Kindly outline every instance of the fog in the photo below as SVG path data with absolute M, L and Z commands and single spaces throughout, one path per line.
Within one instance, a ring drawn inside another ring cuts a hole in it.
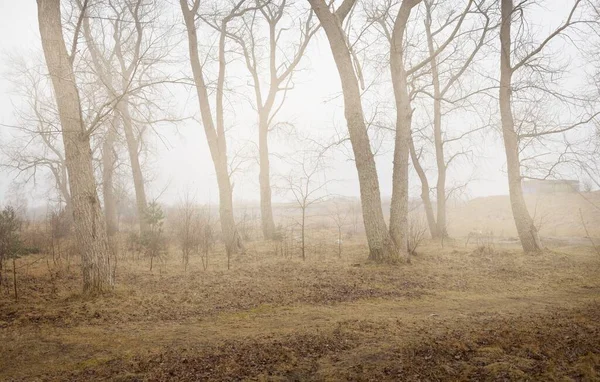
M 90 381 L 600 381 L 600 0 L 0 0 L 0 381 Z
M 195 117 L 172 124 L 156 124 L 148 138 L 151 151 L 144 160 L 143 167 L 147 175 L 149 195 L 160 198 L 162 203 L 176 203 L 187 190 L 193 192 L 199 202 L 217 202 L 218 194 L 214 169 L 202 127 L 198 122 L 197 102 L 190 87 L 173 86 L 169 98 L 179 118 Z M 312 41 L 300 65 L 301 71 L 294 76 L 294 88 L 288 95 L 277 120 L 291 124 L 302 135 L 329 141 L 338 134 L 344 134 L 345 126 L 339 78 L 325 37 L 320 30 Z M 0 41 L 0 50 L 3 54 L 0 83 L 1 121 L 3 125 L 15 125 L 14 108 L 19 108 L 20 100 L 10 80 L 11 66 L 17 65 L 13 57 L 22 57 L 26 62 L 41 63 L 41 48 L 34 2 L 3 0 L 0 27 L 3 36 L 11 36 Z M 466 145 L 474 152 L 453 168 L 450 183 L 458 185 L 469 183 L 462 191 L 462 198 L 507 194 L 506 161 L 498 128 L 499 120 L 493 120 L 491 126 Z M 245 85 L 246 89 L 235 89 L 243 94 L 232 95 L 228 101 L 228 140 L 231 148 L 243 147 L 249 155 L 256 140 L 257 119 L 248 97 L 251 88 Z M 359 197 L 357 176 L 348 145 L 330 150 L 326 172 L 328 179 L 336 179 L 329 186 L 329 192 L 338 195 Z M 255 161 L 247 160 L 242 171 L 234 175 L 236 201 L 258 202 L 258 168 Z M 392 138 L 388 135 L 383 140 L 377 162 L 382 197 L 390 197 L 392 188 Z M 563 1 L 547 1 L 537 9 L 531 22 L 534 27 L 543 20 L 541 31 L 561 22 L 566 6 Z M 25 188 L 31 205 L 45 205 L 44 199 L 54 187 L 41 169 L 37 174 L 35 186 L 31 179 Z M 168 11 L 173 12 L 174 30 L 181 46 L 176 53 L 181 60 L 181 70 L 187 74 L 189 70 L 184 55 L 186 42 L 176 3 L 167 6 Z M 23 183 L 31 174 L 3 168 L 0 174 L 0 200 L 6 200 L 9 185 L 13 182 Z M 293 145 L 286 147 L 286 133 L 282 132 L 270 140 L 273 153 L 285 156 L 293 151 Z M 246 68 L 235 62 L 228 71 L 228 76 L 239 79 L 240 88 L 249 82 Z M 457 112 L 445 128 L 449 132 L 464 129 L 466 113 Z M 573 85 L 586 81 L 585 74 L 577 64 L 573 64 L 572 78 L 568 82 Z M 420 195 L 419 178 L 412 172 L 410 176 L 410 196 L 416 198 Z M 272 175 L 284 175 L 288 167 L 276 158 L 272 160 Z M 553 177 L 576 178 L 581 174 L 569 167 Z M 2 142 L 8 142 L 15 132 L 4 126 L 1 137 Z M 372 98 L 389 102 L 389 94 L 377 94 Z M 282 201 L 289 200 L 289 195 L 275 193 L 275 200 Z M 485 69 L 497 70 L 495 61 L 483 64 Z M 388 119 L 394 111 L 387 109 Z M 576 51 L 571 46 L 566 51 Z

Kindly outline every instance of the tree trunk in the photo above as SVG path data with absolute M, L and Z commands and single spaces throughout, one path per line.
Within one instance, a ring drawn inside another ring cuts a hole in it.
M 369 249 L 369 259 L 376 261 L 393 261 L 398 259 L 398 252 L 387 229 L 382 210 L 377 170 L 364 119 L 358 82 L 345 36 L 339 17 L 331 13 L 323 0 L 309 0 L 326 33 L 338 71 L 341 81 L 344 99 L 344 112 L 355 159 L 359 180 L 363 218 Z
M 304 262 L 305 260 L 305 217 L 306 207 L 303 207 L 302 210 L 302 217 L 301 236 L 301 246 L 302 258 Z
M 14 256 L 12 260 L 13 266 L 13 281 L 14 293 L 15 301 L 18 301 L 18 292 L 17 285 L 16 266 L 16 259 Z
M 114 116 L 112 121 L 112 125 L 109 126 L 103 143 L 102 154 L 102 160 L 103 166 L 102 170 L 104 208 L 106 224 L 106 230 L 109 237 L 113 236 L 118 231 L 117 212 L 117 204 L 114 191 L 114 183 L 113 178 L 116 161 L 116 157 L 114 149 L 116 128 L 118 121 L 118 117 Z
M 408 240 L 408 174 L 409 144 L 411 137 L 411 131 L 412 113 L 407 85 L 407 76 L 403 60 L 404 53 L 403 48 L 405 30 L 412 8 L 420 1 L 410 0 L 402 3 L 395 21 L 390 46 L 390 66 L 397 114 L 393 170 L 393 184 L 390 215 L 390 233 L 396 245 L 404 256 L 408 256 L 407 244 Z
M 60 196 L 65 203 L 65 210 L 71 213 L 71 198 L 69 190 L 68 179 L 66 165 L 63 160 L 60 166 L 60 173 L 57 171 L 56 175 L 57 185 Z
M 289 57 L 284 54 L 289 61 L 287 66 L 281 72 L 282 66 L 277 64 L 277 54 L 285 50 L 277 45 L 282 32 L 288 28 L 283 28 L 277 31 L 277 25 L 285 11 L 286 5 L 284 2 L 278 6 L 277 15 L 264 15 L 269 29 L 269 53 L 268 57 L 269 65 L 269 88 L 267 96 L 263 103 L 263 95 L 261 89 L 261 84 L 257 62 L 257 58 L 253 49 L 243 49 L 246 56 L 246 64 L 253 79 L 256 102 L 259 118 L 259 152 L 260 172 L 259 177 L 261 201 L 261 220 L 264 239 L 274 240 L 275 226 L 273 217 L 270 178 L 268 136 L 270 124 L 284 102 L 287 91 L 285 85 L 282 89 L 281 84 L 292 78 L 294 70 L 301 60 L 310 39 L 316 30 L 302 30 L 303 37 L 293 55 Z M 278 108 L 273 109 L 277 95 L 279 91 L 283 91 L 283 98 Z M 310 15 L 305 24 L 303 25 L 308 28 Z
M 410 153 L 413 165 L 420 179 L 421 183 L 421 199 L 422 199 L 429 229 L 431 235 L 434 239 L 439 237 L 437 229 L 437 226 L 429 193 L 429 185 L 427 177 L 424 170 L 420 164 L 419 159 L 416 153 L 414 143 L 411 136 L 410 143 Z
M 435 48 L 433 44 L 433 38 L 430 32 L 430 27 L 426 27 L 429 54 L 432 58 L 430 63 L 431 67 L 434 100 L 433 105 L 434 125 L 433 123 L 434 133 L 434 139 L 436 158 L 437 173 L 438 173 L 436 190 L 437 196 L 437 236 L 447 237 L 446 208 L 446 177 L 447 169 L 444 154 L 444 145 L 442 133 L 442 124 L 441 95 L 437 58 L 434 57 L 435 52 Z M 426 20 L 430 23 L 432 21 Z
M 239 250 L 243 250 L 243 245 L 235 224 L 233 205 L 233 193 L 227 166 L 227 159 L 221 157 L 215 165 L 219 191 L 219 210 L 221 223 L 221 227 L 225 241 L 226 250 L 230 253 L 238 252 Z
M 518 234 L 524 251 L 529 252 L 535 252 L 540 251 L 542 247 L 537 230 L 525 204 L 521 181 L 519 150 L 519 139 L 515 130 L 511 101 L 511 87 L 513 71 L 511 65 L 511 18 L 513 10 L 513 0 L 502 0 L 502 21 L 500 33 L 501 49 L 501 66 L 499 99 L 503 136 L 507 161 L 507 168 L 511 205 Z
M 223 117 L 223 101 L 222 103 L 225 69 L 225 30 L 221 31 L 219 46 L 219 75 L 216 94 L 217 102 L 216 109 L 216 130 L 209 101 L 208 90 L 204 80 L 202 68 L 199 57 L 197 33 L 195 23 L 195 12 L 188 9 L 187 0 L 179 0 L 187 29 L 190 60 L 194 81 L 196 85 L 197 94 L 202 121 L 216 173 L 219 190 L 219 207 L 221 226 L 224 238 L 228 260 L 228 266 L 231 252 L 244 251 L 244 246 L 236 228 L 233 207 L 233 189 L 228 169 L 227 151 Z
M 136 206 L 140 233 L 146 232 L 148 229 L 148 225 L 144 218 L 147 205 L 147 200 L 145 190 L 145 184 L 139 158 L 139 143 L 135 136 L 132 120 L 129 109 L 129 97 L 125 94 L 117 106 L 117 108 L 123 120 L 123 128 L 125 135 L 134 183 L 134 187 L 136 198 Z
M 85 293 L 95 293 L 111 288 L 114 284 L 114 278 L 111 270 L 105 224 L 99 201 L 93 172 L 92 157 L 89 135 L 83 123 L 79 96 L 71 63 L 63 39 L 60 9 L 60 0 L 38 0 L 38 20 L 44 55 L 52 81 L 61 124 L 67 170 L 73 207 L 74 224 L 78 248 L 82 258 L 83 288 Z
M 82 21 L 83 31 L 91 56 L 95 69 L 103 84 L 111 96 L 120 98 L 115 108 L 123 121 L 123 129 L 127 145 L 135 191 L 137 216 L 141 235 L 148 230 L 148 225 L 144 218 L 147 205 L 144 180 L 139 159 L 139 143 L 135 136 L 133 123 L 129 108 L 129 95 L 126 93 L 130 86 L 135 69 L 139 59 L 139 53 L 134 49 L 132 61 L 129 67 L 125 64 L 125 59 L 121 46 L 122 43 L 116 34 L 115 38 L 115 43 L 114 50 L 110 53 L 116 56 L 120 64 L 121 72 L 117 74 L 121 79 L 121 92 L 118 92 L 117 87 L 113 81 L 113 68 L 105 66 L 106 58 L 102 58 L 102 52 L 97 47 L 90 30 L 89 20 L 87 18 Z M 138 35 L 138 40 L 136 44 L 140 41 L 142 35 Z M 117 118 L 113 120 L 115 121 L 114 128 L 116 129 Z
M 72 225 L 73 211 L 71 198 L 68 181 L 67 170 L 66 165 L 64 159 L 61 164 L 60 173 L 60 177 L 57 177 L 57 181 L 59 193 L 61 198 L 64 202 L 64 212 L 68 219 L 68 223 L 69 230 Z M 62 208 L 61 203 L 58 207 Z
M 259 177 L 260 191 L 261 217 L 263 236 L 266 240 L 272 240 L 275 232 L 275 226 L 273 217 L 272 206 L 270 175 L 269 148 L 268 147 L 268 113 L 261 111 L 259 118 L 259 160 L 260 168 Z

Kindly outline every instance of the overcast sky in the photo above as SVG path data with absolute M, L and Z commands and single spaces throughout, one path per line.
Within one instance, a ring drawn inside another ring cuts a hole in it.
M 176 126 L 156 126 L 163 140 L 153 139 L 154 154 L 145 166 L 150 178 L 150 197 L 161 195 L 161 199 L 166 202 L 176 201 L 187 188 L 195 193 L 198 201 L 216 201 L 218 195 L 213 167 L 202 127 L 196 122 L 189 120 Z M 333 134 L 333 126 L 345 130 L 340 92 L 339 78 L 324 34 L 320 33 L 311 43 L 307 59 L 301 65 L 305 70 L 297 76 L 295 89 L 291 93 L 279 119 L 291 121 L 302 134 L 321 138 Z M 0 73 L 6 73 L 8 65 L 7 55 L 21 54 L 30 55 L 41 52 L 35 0 L 0 0 Z M 461 164 L 459 179 L 473 178 L 467 190 L 470 197 L 501 194 L 506 194 L 508 189 L 505 171 L 505 162 L 500 136 L 496 134 L 488 134 L 486 139 L 479 144 L 485 144 L 485 150 L 480 150 L 481 156 L 472 163 Z M 358 183 L 354 164 L 341 153 L 337 153 L 327 172 L 327 177 L 336 180 L 330 187 L 330 192 L 350 196 L 358 196 Z M 230 138 L 239 145 L 256 135 L 256 119 L 248 105 L 240 104 L 235 116 Z M 258 200 L 257 166 L 247 166 L 244 171 L 235 177 L 234 197 L 238 200 Z M 14 122 L 11 101 L 11 85 L 3 75 L 0 79 L 0 123 L 7 124 Z M 391 195 L 391 154 L 389 150 L 377 158 L 382 195 L 387 196 Z M 187 96 L 187 90 L 181 89 L 176 103 L 180 106 L 180 111 L 197 115 L 197 102 Z M 568 2 L 557 0 L 549 2 L 547 14 L 540 14 L 540 19 L 549 21 L 558 20 L 563 16 L 556 12 Z M 7 189 L 15 174 L 0 172 L 0 205 L 6 198 Z M 39 203 L 48 187 L 42 183 L 28 196 Z M 411 192 L 415 197 L 419 195 L 419 181 L 414 175 L 411 179 Z M 278 146 L 279 139 L 273 141 L 273 150 L 284 154 L 290 151 L 288 146 Z M 278 161 L 274 160 L 273 174 L 287 171 Z M 0 145 L 8 138 L 6 128 L 0 128 Z M 285 196 L 275 196 L 280 199 Z

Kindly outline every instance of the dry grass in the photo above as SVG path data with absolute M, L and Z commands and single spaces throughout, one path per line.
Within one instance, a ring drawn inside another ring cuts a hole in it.
M 342 259 L 335 257 L 336 244 L 324 244 L 312 250 L 306 262 L 276 256 L 270 243 L 250 243 L 248 254 L 235 258 L 229 271 L 222 253 L 213 253 L 209 270 L 203 272 L 199 259 L 193 259 L 185 273 L 175 250 L 150 273 L 148 260 L 120 259 L 117 276 L 118 286 L 114 292 L 91 300 L 81 296 L 77 263 L 53 265 L 42 257 L 21 258 L 19 273 L 20 301 L 14 302 L 8 289 L 0 290 L 0 380 L 238 380 L 561 380 L 598 380 L 600 356 L 599 259 L 590 248 L 566 248 L 537 255 L 525 255 L 513 247 L 499 247 L 484 251 L 458 243 L 453 247 L 440 248 L 435 242 L 422 249 L 410 265 L 386 266 L 366 263 L 366 246 L 357 240 L 345 243 Z

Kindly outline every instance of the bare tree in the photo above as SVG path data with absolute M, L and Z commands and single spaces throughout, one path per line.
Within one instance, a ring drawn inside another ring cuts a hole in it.
M 438 56 L 456 36 L 474 0 L 469 0 L 464 10 L 455 18 L 450 19 L 456 21 L 453 29 L 444 42 L 435 49 L 430 51 L 426 58 L 417 63 L 411 65 L 406 63 L 405 35 L 412 9 L 419 4 L 422 0 L 403 0 L 391 27 L 391 33 L 386 16 L 378 17 L 379 22 L 390 42 L 390 59 L 391 77 L 394 90 L 396 113 L 396 126 L 394 150 L 393 185 L 390 218 L 390 232 L 397 245 L 408 255 L 406 245 L 408 239 L 408 162 L 410 151 L 412 117 L 413 113 L 410 94 L 408 86 L 409 82 L 409 77 L 423 68 Z
M 424 241 L 427 230 L 427 227 L 423 221 L 422 217 L 418 211 L 412 210 L 414 211 L 409 212 L 409 218 L 408 239 L 407 246 L 409 253 L 413 256 L 417 254 L 417 249 L 421 244 Z
M 313 14 L 310 10 L 306 16 L 294 7 L 295 3 L 285 0 L 266 2 L 244 20 L 245 28 L 245 35 L 231 34 L 231 38 L 240 44 L 244 57 L 246 66 L 251 76 L 254 92 L 256 109 L 258 114 L 258 123 L 259 175 L 262 230 L 265 239 L 272 239 L 275 232 L 275 224 L 273 218 L 271 195 L 270 164 L 268 137 L 269 133 L 275 126 L 275 120 L 285 101 L 288 91 L 293 88 L 293 76 L 305 52 L 312 37 L 320 27 L 313 22 Z M 268 32 L 267 44 L 265 48 L 268 62 L 266 75 L 261 72 L 262 63 L 259 57 L 263 57 L 260 41 L 261 20 L 265 20 Z M 299 33 L 299 39 L 287 37 L 289 31 Z M 261 85 L 263 78 L 268 78 L 268 84 L 265 90 Z
M 393 25 L 390 42 L 390 63 L 391 75 L 394 92 L 396 111 L 396 128 L 394 148 L 394 162 L 392 179 L 393 185 L 390 212 L 390 234 L 398 248 L 405 257 L 409 255 L 407 246 L 408 238 L 408 168 L 410 133 L 412 117 L 408 87 L 408 74 L 404 65 L 404 37 L 411 11 L 422 0 L 403 0 Z
M 355 4 L 357 0 L 345 0 L 334 13 L 323 0 L 308 0 L 319 19 L 328 39 L 338 71 L 342 85 L 345 115 L 359 179 L 363 217 L 369 248 L 369 259 L 376 261 L 396 261 L 399 255 L 398 250 L 388 231 L 383 215 L 377 170 L 366 127 L 360 92 L 359 81 L 352 58 L 352 53 L 342 26 L 342 22 Z
M 206 211 L 202 211 L 201 207 L 197 205 L 187 191 L 178 207 L 175 225 L 176 236 L 182 253 L 182 261 L 186 271 L 189 263 L 190 256 L 195 255 L 199 256 L 204 270 L 208 268 L 209 253 L 212 249 L 214 242 L 213 228 L 211 223 L 210 208 Z
M 136 133 L 136 112 L 144 125 L 150 125 L 152 121 L 149 111 L 140 104 L 145 103 L 157 109 L 158 105 L 150 100 L 142 90 L 132 91 L 134 87 L 149 89 L 148 83 L 162 83 L 164 79 L 156 77 L 156 72 L 151 69 L 162 62 L 169 50 L 163 40 L 167 40 L 167 32 L 158 31 L 157 24 L 159 9 L 156 3 L 139 0 L 109 0 L 105 6 L 87 7 L 94 17 L 85 17 L 82 22 L 82 29 L 94 74 L 109 98 L 117 99 L 112 108 L 112 122 L 107 128 L 103 150 L 103 182 L 107 220 L 111 222 L 116 221 L 116 213 L 112 213 L 109 206 L 116 203 L 111 190 L 115 188 L 111 182 L 117 157 L 113 153 L 117 135 L 121 128 L 124 134 L 132 174 L 140 232 L 143 233 L 148 227 L 144 217 L 147 201 L 144 177 L 140 160 L 143 132 Z M 76 0 L 80 9 L 85 5 L 81 0 Z
M 226 250 L 229 258 L 231 253 L 240 250 L 244 250 L 243 244 L 236 227 L 233 208 L 233 188 L 228 168 L 227 147 L 225 131 L 224 109 L 223 105 L 226 64 L 226 51 L 227 29 L 229 22 L 233 19 L 241 16 L 252 8 L 242 8 L 246 0 L 241 0 L 234 5 L 230 12 L 219 20 L 218 65 L 218 75 L 215 94 L 216 109 L 214 115 L 210 105 L 209 92 L 199 54 L 196 21 L 201 0 L 194 0 L 190 8 L 187 0 L 180 0 L 180 4 L 187 31 L 190 62 L 197 93 L 202 122 L 208 143 L 217 178 L 219 190 L 219 207 L 221 226 L 225 242 Z
M 466 57 L 462 58 L 457 53 L 463 53 L 465 49 L 453 49 L 447 54 L 435 56 L 438 44 L 435 38 L 450 24 L 442 21 L 441 26 L 434 29 L 433 24 L 433 14 L 435 7 L 439 6 L 439 2 L 431 0 L 425 0 L 425 28 L 427 39 L 428 53 L 432 58 L 430 62 L 433 91 L 432 97 L 433 101 L 433 133 L 437 171 L 436 198 L 437 217 L 435 230 L 431 231 L 433 237 L 447 236 L 446 201 L 448 194 L 446 188 L 448 166 L 452 160 L 456 159 L 457 155 L 451 155 L 447 160 L 447 145 L 465 137 L 480 129 L 474 129 L 452 138 L 445 136 L 442 118 L 444 116 L 443 103 L 447 103 L 457 108 L 458 99 L 463 101 L 472 95 L 478 93 L 479 89 L 456 96 L 452 99 L 449 93 L 460 84 L 461 78 L 474 61 L 475 57 L 486 44 L 489 31 L 494 27 L 488 15 L 489 7 L 484 1 L 474 3 L 478 12 L 483 18 L 483 26 L 473 25 L 470 30 L 462 31 L 460 38 L 455 38 L 463 47 L 468 40 L 474 40 L 473 47 L 467 52 Z M 419 176 L 423 182 L 422 172 Z M 447 15 L 442 20 L 448 19 Z
M 510 196 L 514 219 L 523 249 L 527 252 L 540 251 L 542 247 L 537 230 L 525 204 L 521 182 L 521 173 L 519 157 L 519 145 L 515 127 L 511 104 L 511 81 L 513 70 L 511 63 L 511 30 L 513 13 L 514 9 L 512 0 L 502 0 L 502 22 L 500 35 L 501 49 L 500 98 L 499 98 L 502 123 L 502 129 L 506 154 Z
M 556 126 L 550 122 L 545 129 L 539 126 L 539 121 L 531 118 L 533 108 L 537 108 L 540 100 L 534 96 L 526 97 L 523 92 L 538 91 L 563 103 L 568 103 L 576 97 L 565 97 L 563 93 L 554 91 L 545 80 L 545 76 L 552 76 L 562 69 L 549 66 L 553 62 L 545 52 L 551 42 L 564 35 L 577 24 L 588 24 L 577 14 L 583 7 L 584 2 L 576 0 L 570 8 L 566 20 L 543 39 L 535 38 L 527 34 L 523 28 L 526 2 L 521 2 L 515 6 L 512 0 L 501 0 L 500 56 L 500 79 L 499 102 L 504 144 L 507 161 L 507 168 L 511 205 L 516 226 L 524 252 L 536 252 L 542 249 L 538 231 L 525 203 L 522 187 L 523 150 L 534 141 L 553 134 L 562 134 L 586 123 L 595 118 L 598 114 L 584 116 L 577 122 Z M 524 115 L 517 124 L 515 114 L 516 102 L 527 103 L 528 115 Z M 513 24 L 521 25 L 513 39 L 512 30 Z M 527 81 L 523 80 L 524 76 L 529 77 Z M 520 95 L 516 99 L 515 94 Z M 551 168 L 555 168 L 556 162 Z
M 346 225 L 349 218 L 352 212 L 350 205 L 346 204 L 346 207 L 336 200 L 334 203 L 334 209 L 332 212 L 331 217 L 336 227 L 337 231 L 337 238 L 336 242 L 338 247 L 338 257 L 341 257 L 342 253 L 342 245 L 343 241 L 342 236 L 342 228 Z
M 182 253 L 182 262 L 184 266 L 184 270 L 187 271 L 190 256 L 194 251 L 197 246 L 197 241 L 200 235 L 197 224 L 197 211 L 195 207 L 194 202 L 189 193 L 186 193 L 183 198 L 178 207 L 178 214 L 175 228 L 176 232 L 176 236 Z
M 301 213 L 301 217 L 299 222 L 301 233 L 300 239 L 302 259 L 306 260 L 306 234 L 307 212 L 310 207 L 326 199 L 328 195 L 327 190 L 328 180 L 323 178 L 323 167 L 324 165 L 322 156 L 313 157 L 310 153 L 305 151 L 301 160 L 292 160 L 293 164 L 296 168 L 291 171 L 286 178 L 286 187 L 291 193 L 295 202 Z
M 15 91 L 22 99 L 21 107 L 15 107 L 16 124 L 12 127 L 15 132 L 9 142 L 5 142 L 0 149 L 3 155 L 1 166 L 17 173 L 16 178 L 23 176 L 25 183 L 32 179 L 35 185 L 39 173 L 48 173 L 59 199 L 59 203 L 63 204 L 68 215 L 72 216 L 71 202 L 64 151 L 61 138 L 59 117 L 55 102 L 49 88 L 50 84 L 48 79 L 43 74 L 42 64 L 31 64 L 31 60 L 20 59 L 14 60 L 14 65 L 9 78 L 15 86 Z
M 393 129 L 386 127 L 394 132 L 394 144 L 392 184 L 393 185 L 390 212 L 390 233 L 403 256 L 408 256 L 407 246 L 408 224 L 408 164 L 409 156 L 417 160 L 416 150 L 411 156 L 411 147 L 414 143 L 411 136 L 414 108 L 411 103 L 415 95 L 415 81 L 428 74 L 428 67 L 433 59 L 439 56 L 457 36 L 474 0 L 470 0 L 458 12 L 454 11 L 443 21 L 440 31 L 444 31 L 445 39 L 431 51 L 417 52 L 409 50 L 420 45 L 418 41 L 413 41 L 414 35 L 408 35 L 411 16 L 423 0 L 414 0 L 392 1 L 376 2 L 366 9 L 366 30 L 374 26 L 389 44 L 389 63 L 396 115 Z M 430 191 L 423 168 L 417 163 L 416 170 L 422 181 L 422 194 L 425 198 L 427 208 L 431 208 Z M 436 236 L 437 226 L 434 222 L 433 213 L 428 213 L 428 219 L 432 234 Z M 449 31 L 444 30 L 449 27 Z
M 70 55 L 66 49 L 61 22 L 60 0 L 38 0 L 38 20 L 44 54 L 53 85 L 61 124 L 66 163 L 73 206 L 75 233 L 82 259 L 83 283 L 84 292 L 91 293 L 103 291 L 114 286 L 114 278 L 110 263 L 107 235 L 103 215 L 98 197 L 93 171 L 89 132 L 84 125 L 79 95 L 73 70 L 73 62 L 76 46 L 78 31 L 76 32 Z M 85 5 L 79 19 L 85 18 Z

